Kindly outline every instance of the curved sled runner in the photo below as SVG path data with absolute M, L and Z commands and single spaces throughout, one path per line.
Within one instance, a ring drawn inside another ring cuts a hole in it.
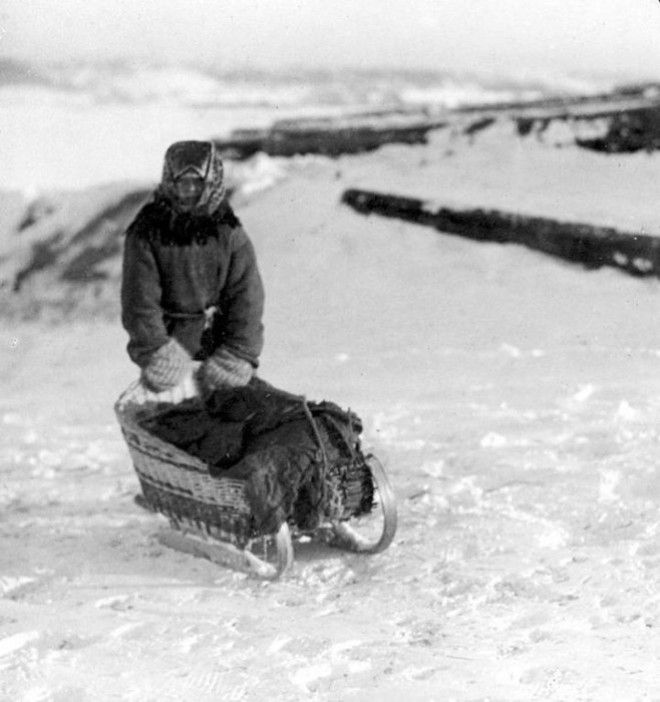
M 359 553 L 374 554 L 384 551 L 391 543 L 396 532 L 397 524 L 397 510 L 395 496 L 388 477 L 380 461 L 371 454 L 366 457 L 366 462 L 371 474 L 374 486 L 373 510 L 363 517 L 357 517 L 353 519 L 338 521 L 332 524 L 333 537 L 330 543 L 334 546 L 354 551 Z
M 298 532 L 296 523 L 283 522 L 276 532 L 270 534 L 256 533 L 252 525 L 251 512 L 245 494 L 245 485 L 239 480 L 211 474 L 208 465 L 200 459 L 155 436 L 139 424 L 144 417 L 152 418 L 167 408 L 200 395 L 192 375 L 176 388 L 162 393 L 150 392 L 139 381 L 131 384 L 116 402 L 115 411 L 142 488 L 142 495 L 136 496 L 136 503 L 153 512 L 162 514 L 169 519 L 170 528 L 162 530 L 158 536 L 160 542 L 167 546 L 264 579 L 276 579 L 290 568 L 294 559 L 292 535 Z M 324 518 L 321 527 L 330 532 L 330 545 L 360 553 L 371 554 L 381 552 L 389 546 L 395 534 L 397 523 L 396 501 L 385 470 L 376 457 L 370 454 L 365 457 L 361 470 L 368 470 L 373 486 L 371 509 L 356 515 L 347 508 Z

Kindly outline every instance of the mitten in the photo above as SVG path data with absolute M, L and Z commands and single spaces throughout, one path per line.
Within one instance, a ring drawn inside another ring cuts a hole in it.
M 247 361 L 237 356 L 231 351 L 224 347 L 220 347 L 201 365 L 199 377 L 203 389 L 207 392 L 224 389 L 244 386 L 248 384 L 254 373 L 254 367 Z
M 190 369 L 191 363 L 191 358 L 187 351 L 174 339 L 170 337 L 170 340 L 156 351 L 142 371 L 141 380 L 146 387 L 156 392 L 161 392 L 178 385 Z

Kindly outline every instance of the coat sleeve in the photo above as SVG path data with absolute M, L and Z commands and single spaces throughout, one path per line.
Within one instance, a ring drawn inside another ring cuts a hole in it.
M 164 323 L 161 302 L 161 283 L 157 264 L 149 241 L 128 230 L 125 240 L 122 275 L 121 297 L 122 323 L 129 336 L 127 349 L 130 357 L 136 364 L 143 368 L 148 364 L 154 352 L 167 343 L 169 339 Z
M 250 362 L 254 367 L 258 366 L 259 357 L 263 348 L 263 327 L 262 320 L 264 309 L 264 290 L 262 280 L 258 269 L 254 247 L 244 230 L 240 226 L 232 231 L 232 242 L 230 263 L 226 282 L 220 297 L 220 307 L 222 318 L 222 334 L 220 344 L 230 350 L 236 355 Z

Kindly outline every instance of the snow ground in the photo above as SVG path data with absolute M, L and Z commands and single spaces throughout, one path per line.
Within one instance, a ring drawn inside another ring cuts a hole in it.
M 298 544 L 294 572 L 280 582 L 264 584 L 161 546 L 155 539 L 160 521 L 133 506 L 137 483 L 112 413 L 112 401 L 136 375 L 124 353 L 125 336 L 118 324 L 80 320 L 56 327 L 36 322 L 5 326 L 0 336 L 0 700 L 22 701 L 153 700 L 655 700 L 660 693 L 660 479 L 657 469 L 660 409 L 659 282 L 629 278 L 614 270 L 588 271 L 518 247 L 470 242 L 397 221 L 357 215 L 338 203 L 342 188 L 357 186 L 489 206 L 512 202 L 542 214 L 588 219 L 589 212 L 633 226 L 653 225 L 652 182 L 660 157 L 602 157 L 526 142 L 511 150 L 496 132 L 453 157 L 434 147 L 396 147 L 335 162 L 311 158 L 294 176 L 240 206 L 239 214 L 255 243 L 267 287 L 266 349 L 260 374 L 279 386 L 351 407 L 365 419 L 365 439 L 388 466 L 399 501 L 399 531 L 389 551 L 371 558 Z

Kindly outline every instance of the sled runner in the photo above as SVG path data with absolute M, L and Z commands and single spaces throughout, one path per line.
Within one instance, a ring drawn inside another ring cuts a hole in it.
M 169 527 L 159 533 L 159 540 L 165 545 L 265 579 L 276 579 L 292 565 L 294 557 L 292 538 L 303 536 L 320 537 L 333 546 L 365 554 L 377 553 L 389 547 L 396 531 L 397 515 L 395 498 L 384 468 L 375 456 L 363 454 L 358 445 L 351 447 L 350 459 L 331 460 L 320 444 L 318 453 L 322 456 L 322 501 L 311 527 L 309 518 L 298 521 L 294 512 L 270 530 L 261 527 L 250 504 L 248 483 L 236 475 L 219 473 L 203 460 L 159 437 L 144 427 L 186 401 L 200 401 L 197 384 L 191 375 L 178 387 L 162 393 L 151 392 L 139 382 L 133 383 L 117 400 L 115 411 L 143 491 L 136 499 L 138 505 L 169 518 Z M 318 441 L 321 434 L 306 402 L 305 409 Z

